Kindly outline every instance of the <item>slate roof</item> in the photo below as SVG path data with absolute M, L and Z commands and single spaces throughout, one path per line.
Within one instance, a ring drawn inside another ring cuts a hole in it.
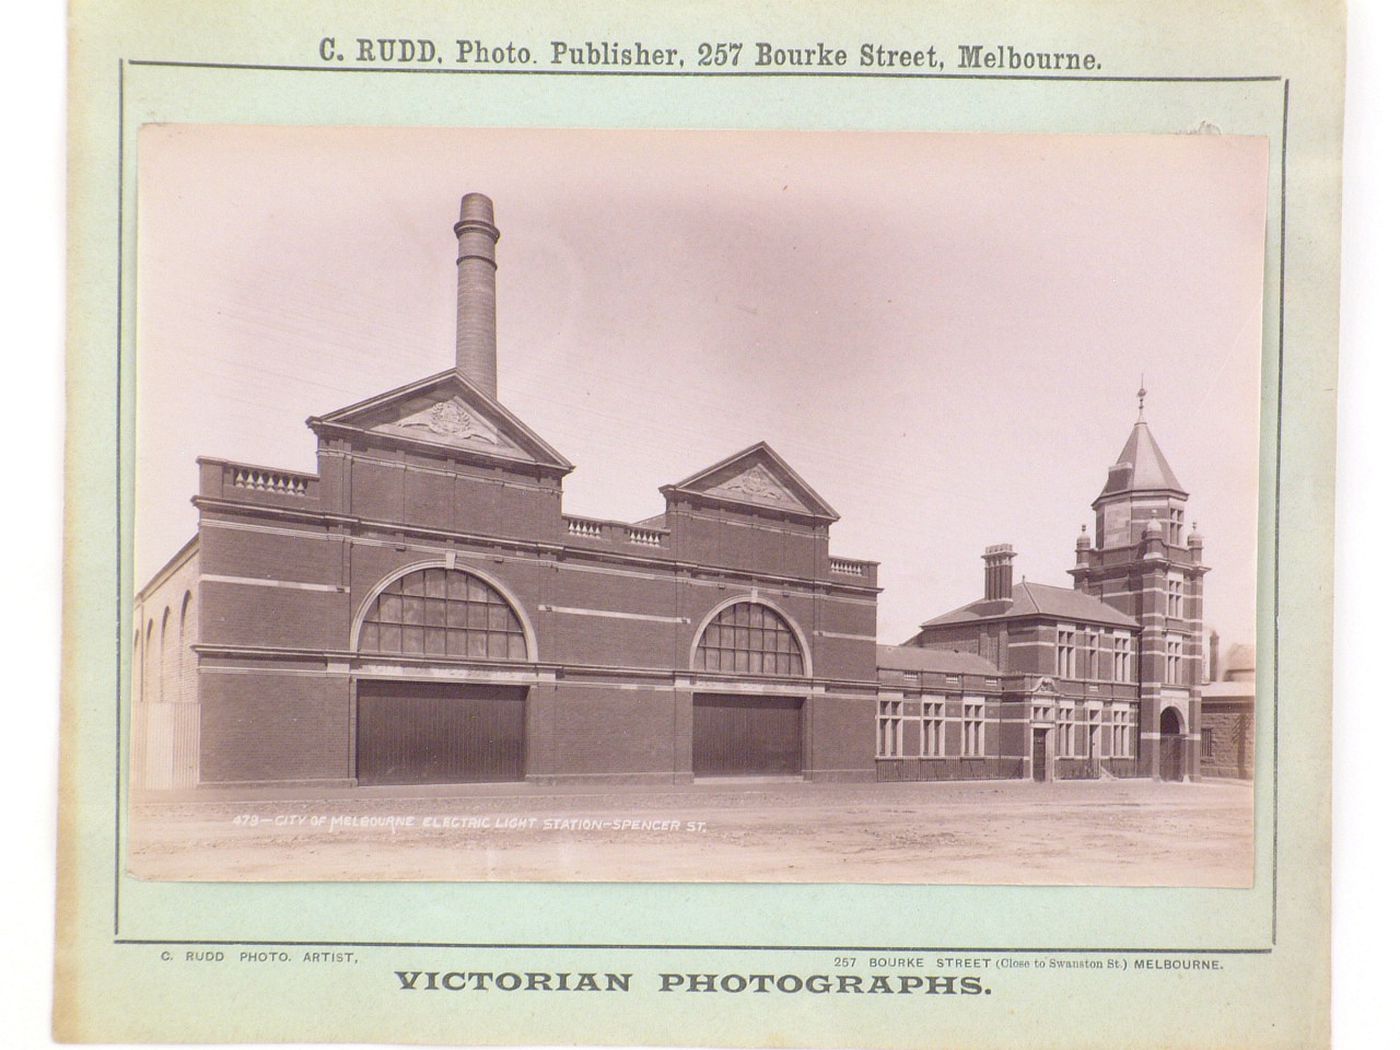
M 878 645 L 877 650 L 877 668 L 902 671 L 923 671 L 957 674 L 999 675 L 999 671 L 991 662 L 973 653 L 954 650 L 929 649 L 902 645 Z
M 1172 491 L 1184 498 L 1186 494 L 1144 420 L 1140 418 L 1136 423 L 1115 464 L 1110 467 L 1106 484 L 1099 497 L 1142 491 Z
M 1013 586 L 1011 599 L 991 601 L 980 599 L 924 622 L 922 626 L 927 627 L 1018 618 L 1038 617 L 1091 622 L 1110 626 L 1138 627 L 1137 621 L 1092 595 L 1071 589 L 1023 581 Z

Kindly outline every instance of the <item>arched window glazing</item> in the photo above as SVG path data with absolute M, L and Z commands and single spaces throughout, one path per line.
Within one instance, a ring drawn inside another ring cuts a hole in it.
M 525 632 L 518 616 L 498 591 L 483 580 L 466 572 L 441 568 L 429 568 L 409 573 L 391 582 L 376 596 L 362 623 L 358 643 L 360 652 L 502 660 L 524 660 L 528 658 Z
M 804 663 L 800 644 L 786 621 L 772 609 L 758 603 L 742 602 L 725 607 L 707 625 L 701 637 L 696 656 L 697 669 L 791 676 L 804 674 Z

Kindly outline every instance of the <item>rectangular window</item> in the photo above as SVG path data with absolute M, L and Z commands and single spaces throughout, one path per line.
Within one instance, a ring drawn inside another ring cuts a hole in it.
M 1099 643 L 1099 633 L 1085 628 L 1084 637 L 1083 660 L 1080 669 L 1080 677 L 1087 679 L 1097 679 L 1099 675 L 1098 657 Z
M 1073 729 L 1074 708 L 1070 705 L 1061 705 L 1058 711 L 1058 718 L 1056 726 L 1056 753 L 1058 757 L 1066 758 L 1073 757 L 1074 751 Z
M 1201 731 L 1201 752 L 1203 758 L 1213 758 L 1213 741 L 1212 730 L 1204 727 Z
M 877 742 L 877 757 L 897 757 L 901 754 L 902 700 L 880 700 L 879 707 Z
M 1183 662 L 1183 643 L 1181 638 L 1169 636 L 1166 642 L 1166 684 L 1177 685 L 1182 684 Z
M 1184 616 L 1184 583 L 1183 579 L 1169 578 L 1168 583 L 1168 601 L 1167 616 L 1180 619 Z
M 945 704 L 942 700 L 925 700 L 923 706 L 923 712 L 921 734 L 921 756 L 926 757 L 942 757 L 946 752 L 946 727 Z
M 978 757 L 984 755 L 985 741 L 985 703 L 968 701 L 963 704 L 963 756 Z
M 1071 629 L 1060 628 L 1057 632 L 1056 659 L 1056 673 L 1059 678 L 1075 678 L 1075 632 Z
M 1130 758 L 1132 747 L 1131 725 L 1129 721 L 1130 713 L 1126 708 L 1113 708 L 1111 715 L 1112 722 L 1110 744 L 1111 750 L 1110 757 Z
M 1122 636 L 1114 636 L 1113 669 L 1113 680 L 1119 682 L 1132 682 L 1132 667 L 1131 638 Z
M 1168 542 L 1174 546 L 1181 546 L 1184 528 L 1184 508 L 1170 508 L 1169 515 Z

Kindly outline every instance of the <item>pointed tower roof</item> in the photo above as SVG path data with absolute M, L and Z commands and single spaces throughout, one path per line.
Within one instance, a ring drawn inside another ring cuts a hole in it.
M 1110 496 L 1138 492 L 1169 492 L 1185 498 L 1187 494 L 1172 470 L 1146 423 L 1144 413 L 1145 388 L 1138 391 L 1139 405 L 1139 416 L 1117 460 L 1109 469 L 1107 481 L 1096 502 Z

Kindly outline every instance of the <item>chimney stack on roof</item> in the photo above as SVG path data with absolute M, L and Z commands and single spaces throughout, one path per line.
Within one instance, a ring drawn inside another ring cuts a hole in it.
M 490 198 L 480 193 L 468 193 L 461 201 L 460 219 L 454 226 L 458 244 L 456 367 L 472 384 L 494 399 L 497 395 L 496 330 L 496 272 L 495 247 L 500 235 L 494 223 L 493 205 Z
M 1010 544 L 998 544 L 987 547 L 983 556 L 985 564 L 985 601 L 1010 600 L 1013 583 L 1012 564 L 1016 553 Z

